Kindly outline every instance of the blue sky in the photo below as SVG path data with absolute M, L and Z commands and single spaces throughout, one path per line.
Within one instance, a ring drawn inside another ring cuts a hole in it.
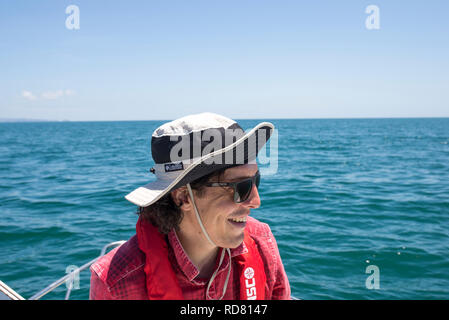
M 216 112 L 234 118 L 331 118 L 374 117 L 449 117 L 449 1 L 330 1 L 196 0 L 144 1 L 50 1 L 0 0 L 0 118 L 25 118 L 59 120 L 147 120 L 172 119 L 191 113 L 207 111 Z M 80 11 L 80 30 L 66 29 L 66 6 L 77 5 Z M 369 15 L 364 11 L 369 4 L 379 7 L 380 30 L 368 30 L 364 23 Z

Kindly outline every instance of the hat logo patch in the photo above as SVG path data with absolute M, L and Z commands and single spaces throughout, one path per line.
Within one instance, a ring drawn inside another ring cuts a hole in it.
M 181 162 L 177 163 L 175 163 L 165 164 L 165 172 L 170 172 L 175 171 L 184 170 L 183 163 Z

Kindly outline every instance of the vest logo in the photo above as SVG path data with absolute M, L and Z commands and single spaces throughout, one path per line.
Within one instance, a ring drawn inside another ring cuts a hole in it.
M 246 289 L 247 299 L 248 300 L 256 300 L 257 296 L 255 279 L 254 277 L 255 273 L 253 268 L 249 267 L 247 267 L 244 272 Z

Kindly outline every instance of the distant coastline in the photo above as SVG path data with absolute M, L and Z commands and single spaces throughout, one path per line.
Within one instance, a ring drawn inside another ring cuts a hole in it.
M 41 119 L 37 119 L 19 118 L 0 118 L 0 123 L 19 122 L 69 122 L 69 120 L 55 120 Z

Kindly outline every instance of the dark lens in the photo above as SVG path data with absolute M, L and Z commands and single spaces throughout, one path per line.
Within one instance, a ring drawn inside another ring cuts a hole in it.
M 247 179 L 236 184 L 236 192 L 238 196 L 238 199 L 236 199 L 236 202 L 243 202 L 247 200 L 251 192 L 252 188 L 252 181 L 251 179 Z
M 261 179 L 259 171 L 258 173 L 257 171 L 256 176 L 255 183 L 257 188 L 259 187 L 260 183 L 260 179 Z

